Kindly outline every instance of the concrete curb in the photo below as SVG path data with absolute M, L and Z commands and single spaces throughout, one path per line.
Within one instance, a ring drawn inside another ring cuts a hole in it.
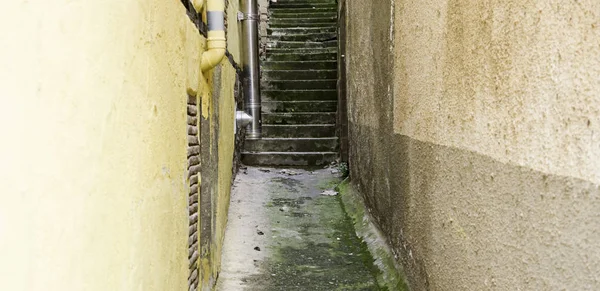
M 379 285 L 385 287 L 389 290 L 407 291 L 411 290 L 408 284 L 405 273 L 402 266 L 398 263 L 387 241 L 366 209 L 363 199 L 347 177 L 335 188 L 339 193 L 345 210 L 348 216 L 352 219 L 357 236 L 367 244 L 369 251 L 375 260 L 374 264 L 379 268 L 381 274 L 377 279 Z

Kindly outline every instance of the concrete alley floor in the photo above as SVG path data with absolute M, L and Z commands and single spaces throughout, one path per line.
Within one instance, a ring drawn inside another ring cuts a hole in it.
M 316 171 L 249 167 L 241 170 L 234 184 L 222 258 L 222 269 L 217 286 L 218 291 L 252 290 L 385 290 L 378 287 L 375 279 L 378 271 L 366 246 L 356 235 L 351 220 L 344 212 L 340 197 L 324 195 L 324 191 L 332 190 L 340 182 L 340 178 L 333 174 L 331 169 L 321 169 Z

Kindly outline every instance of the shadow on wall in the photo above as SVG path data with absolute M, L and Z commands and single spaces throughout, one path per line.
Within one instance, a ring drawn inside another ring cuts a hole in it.
M 503 290 L 583 290 L 598 289 L 600 235 L 593 230 L 600 228 L 598 194 L 598 149 L 588 146 L 597 143 L 598 111 L 595 94 L 600 88 L 595 78 L 600 60 L 600 49 L 588 45 L 600 41 L 594 22 L 598 4 L 592 3 L 539 7 L 533 3 L 519 4 L 515 1 L 470 3 L 463 1 L 415 2 L 386 0 L 373 3 L 349 0 L 346 4 L 347 97 L 349 111 L 351 176 L 408 273 L 413 290 L 467 290 L 495 288 Z
M 197 85 L 193 83 L 188 91 L 191 95 L 188 99 L 188 154 L 190 193 L 189 198 L 189 248 L 190 274 L 188 279 L 191 290 L 209 290 L 215 283 L 220 267 L 220 257 L 227 214 L 231 184 L 240 164 L 240 151 L 244 137 L 243 130 L 234 127 L 235 107 L 243 105 L 241 96 L 239 75 L 241 70 L 237 62 L 240 53 L 237 17 L 236 13 L 239 9 L 237 1 L 225 1 L 225 23 L 227 46 L 224 59 L 214 68 L 203 73 L 199 69 L 197 74 L 201 74 Z M 182 0 L 182 4 L 186 7 L 188 16 L 195 25 L 199 34 L 205 38 L 207 34 L 207 27 L 203 20 L 206 16 L 205 11 L 197 11 L 189 1 Z

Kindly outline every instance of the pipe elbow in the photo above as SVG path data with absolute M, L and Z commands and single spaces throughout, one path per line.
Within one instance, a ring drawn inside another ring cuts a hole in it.
M 201 71 L 205 72 L 211 69 L 220 63 L 224 56 L 227 48 L 225 28 L 225 1 L 221 0 L 207 0 L 206 4 L 208 33 L 207 34 L 207 50 L 203 53 L 201 63 Z
M 224 58 L 226 49 L 224 48 L 211 48 L 203 53 L 201 63 L 201 68 L 202 72 L 205 72 L 213 68 L 219 64 L 222 60 Z
M 192 0 L 192 4 L 196 12 L 200 13 L 204 5 L 204 0 Z

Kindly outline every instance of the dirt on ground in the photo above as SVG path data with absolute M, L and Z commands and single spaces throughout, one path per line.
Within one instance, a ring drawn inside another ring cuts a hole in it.
M 344 210 L 339 195 L 333 190 L 341 181 L 336 170 L 328 169 L 317 170 L 262 168 L 247 167 L 242 169 L 234 184 L 223 253 L 222 270 L 219 276 L 217 291 L 254 290 L 268 291 L 273 290 L 388 290 L 377 285 L 377 278 L 380 274 L 364 242 L 357 237 L 351 220 Z

